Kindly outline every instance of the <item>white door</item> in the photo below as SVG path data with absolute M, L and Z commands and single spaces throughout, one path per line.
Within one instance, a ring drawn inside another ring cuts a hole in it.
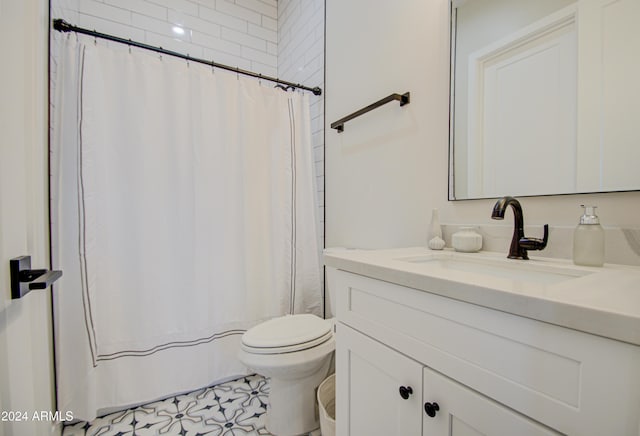
M 421 432 L 422 365 L 352 329 L 342 324 L 337 324 L 336 359 L 336 378 L 337 382 L 336 399 L 336 423 L 338 436 L 419 436 Z
M 48 268 L 47 155 L 47 46 L 48 2 L 41 0 L 0 0 L 0 52 L 3 56 L 0 85 L 0 414 L 0 435 L 50 435 L 54 423 L 49 415 L 54 405 L 50 291 L 33 291 L 21 299 L 11 301 L 9 269 L 9 259 L 23 255 L 31 255 L 33 268 Z
M 423 403 L 423 436 L 497 436 L 510 435 L 527 436 L 558 435 L 560 434 L 518 413 L 513 411 L 494 401 L 428 368 L 424 368 Z
M 546 192 L 575 192 L 576 112 L 576 6 L 570 6 L 554 13 L 469 55 L 468 146 L 469 177 L 468 190 L 470 195 L 487 197 L 500 196 L 507 192 L 511 195 L 534 195 Z
M 638 102 L 640 98 L 640 55 L 640 31 L 637 26 L 640 19 L 640 0 L 580 0 L 579 5 L 580 24 L 578 37 L 579 59 L 578 92 L 578 112 L 577 127 L 579 149 L 577 163 L 579 192 L 635 189 L 640 181 L 636 165 L 640 159 L 640 139 Z

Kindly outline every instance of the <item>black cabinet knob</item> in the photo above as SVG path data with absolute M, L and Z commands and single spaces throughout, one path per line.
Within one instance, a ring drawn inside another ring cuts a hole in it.
M 399 391 L 401 397 L 406 400 L 406 398 L 407 400 L 412 393 L 413 395 L 413 391 L 411 387 L 410 386 L 404 387 L 406 386 L 400 386 Z
M 431 403 L 428 402 L 424 404 L 424 409 L 426 413 L 429 417 L 434 417 L 436 416 L 436 412 L 440 410 L 438 403 L 435 402 Z

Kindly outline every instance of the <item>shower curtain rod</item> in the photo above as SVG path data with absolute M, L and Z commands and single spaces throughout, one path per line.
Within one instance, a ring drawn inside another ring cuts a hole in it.
M 321 95 L 323 90 L 319 87 L 313 88 L 287 81 L 234 67 L 202 59 L 192 57 L 178 52 L 172 51 L 131 40 L 75 26 L 61 19 L 53 19 L 53 29 L 62 32 L 75 32 L 132 46 L 172 56 L 226 70 L 264 80 L 270 81 L 284 86 L 310 91 L 315 95 Z

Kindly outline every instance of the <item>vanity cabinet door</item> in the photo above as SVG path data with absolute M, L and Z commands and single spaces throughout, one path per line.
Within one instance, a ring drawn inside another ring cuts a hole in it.
M 480 394 L 425 366 L 423 378 L 423 436 L 498 436 L 509 435 L 528 436 L 557 435 L 561 434 L 518 413 Z
M 422 365 L 339 322 L 336 327 L 336 428 L 338 436 L 383 436 L 420 436 L 422 424 L 421 412 L 422 406 Z

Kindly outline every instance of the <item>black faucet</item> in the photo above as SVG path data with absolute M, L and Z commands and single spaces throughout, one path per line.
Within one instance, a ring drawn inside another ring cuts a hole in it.
M 548 240 L 548 224 L 544 224 L 544 234 L 543 239 L 525 237 L 524 232 L 524 221 L 522 208 L 518 200 L 510 196 L 505 196 L 496 202 L 490 218 L 500 220 L 504 219 L 505 212 L 509 204 L 512 208 L 514 213 L 514 231 L 509 251 L 508 258 L 529 260 L 527 250 L 541 250 L 546 247 Z

